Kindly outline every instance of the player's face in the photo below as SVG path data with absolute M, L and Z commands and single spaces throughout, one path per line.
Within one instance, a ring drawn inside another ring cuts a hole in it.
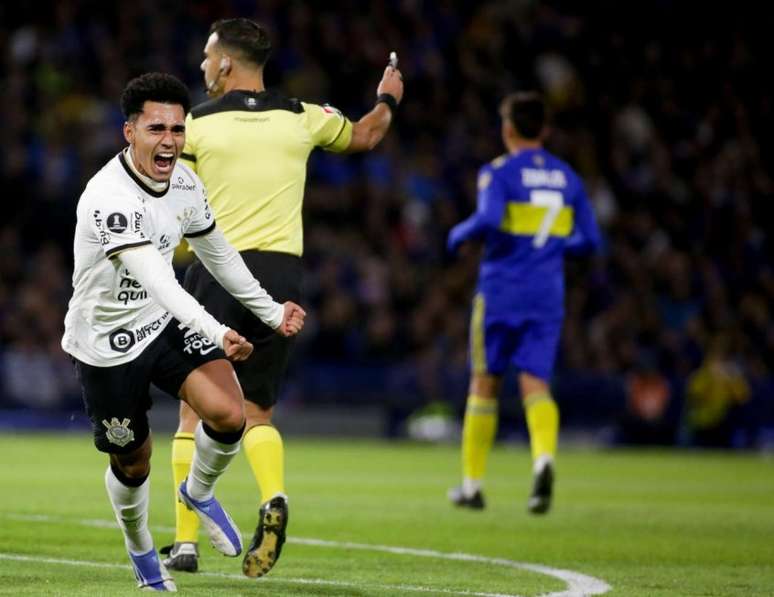
M 218 45 L 218 37 L 217 33 L 212 33 L 208 39 L 203 52 L 204 58 L 200 66 L 204 76 L 204 79 L 207 95 L 217 97 L 223 93 L 222 77 L 223 69 L 221 63 L 224 57 Z
M 181 104 L 169 104 L 150 101 L 145 101 L 141 115 L 124 125 L 124 134 L 131 147 L 133 160 L 139 172 L 157 181 L 162 182 L 169 180 L 176 162 L 182 151 L 185 141 L 185 114 Z

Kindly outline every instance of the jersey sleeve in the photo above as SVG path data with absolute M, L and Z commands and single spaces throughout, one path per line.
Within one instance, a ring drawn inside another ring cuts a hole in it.
M 333 152 L 343 152 L 349 147 L 352 136 L 352 122 L 337 109 L 328 105 L 321 106 L 316 104 L 302 102 L 306 116 L 305 121 L 308 132 L 314 145 Z
M 184 233 L 184 238 L 192 238 L 205 235 L 215 229 L 215 220 L 210 209 L 208 201 L 206 188 L 203 183 L 197 176 L 193 175 L 198 191 L 196 204 L 193 208 L 194 211 L 186 229 Z
M 189 113 L 186 118 L 185 124 L 186 126 L 186 141 L 180 157 L 184 164 L 191 168 L 195 172 L 197 172 L 197 158 L 196 139 L 194 122 L 191 113 Z
M 450 252 L 455 252 L 459 245 L 466 241 L 482 239 L 486 232 L 498 229 L 502 221 L 505 210 L 506 196 L 506 187 L 500 177 L 489 165 L 479 171 L 477 186 L 478 190 L 477 197 L 477 211 L 467 219 L 454 227 L 450 232 L 447 241 L 447 247 Z
M 565 246 L 565 251 L 574 255 L 584 254 L 598 250 L 601 243 L 601 235 L 592 209 L 582 182 L 578 179 L 576 183 L 577 187 L 573 198 L 574 220 L 573 230 Z
M 106 256 L 110 258 L 124 250 L 150 244 L 151 240 L 145 232 L 144 211 L 140 201 L 132 196 L 106 193 L 97 200 L 93 197 L 87 204 L 86 216 L 90 227 L 96 236 Z
M 193 250 L 210 273 L 232 296 L 238 300 L 258 318 L 271 328 L 276 329 L 283 323 L 284 309 L 282 305 L 275 302 L 267 292 L 254 277 L 245 264 L 241 255 L 226 240 L 222 233 L 216 227 L 212 233 L 193 238 L 190 242 Z

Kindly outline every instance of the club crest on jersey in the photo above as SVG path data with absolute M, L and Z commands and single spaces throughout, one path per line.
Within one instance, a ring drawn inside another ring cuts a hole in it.
M 128 222 L 126 217 L 123 213 L 115 212 L 107 216 L 106 223 L 108 230 L 115 233 L 121 233 L 125 231 L 128 226 Z
M 190 224 L 196 213 L 195 208 L 191 207 L 186 207 L 181 214 L 177 214 L 177 218 L 180 223 L 183 230 L 187 230 L 187 229 Z
M 123 447 L 134 440 L 134 432 L 128 427 L 131 422 L 130 418 L 125 418 L 120 422 L 116 417 L 112 417 L 110 421 L 103 419 L 102 424 L 106 427 L 107 431 L 106 434 L 108 441 L 120 447 Z

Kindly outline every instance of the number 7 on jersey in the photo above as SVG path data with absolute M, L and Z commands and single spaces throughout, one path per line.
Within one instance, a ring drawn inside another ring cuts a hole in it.
M 533 205 L 546 208 L 546 212 L 542 220 L 538 231 L 533 240 L 533 246 L 536 248 L 542 248 L 545 244 L 550 234 L 552 228 L 560 212 L 563 205 L 563 194 L 557 191 L 537 189 L 530 191 L 530 201 Z

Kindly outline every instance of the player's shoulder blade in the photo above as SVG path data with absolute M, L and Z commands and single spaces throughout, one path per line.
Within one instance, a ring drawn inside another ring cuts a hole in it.
M 266 90 L 259 92 L 255 92 L 240 90 L 233 90 L 218 98 L 212 99 L 196 106 L 191 111 L 191 116 L 193 120 L 225 112 L 263 112 L 273 110 L 281 110 L 296 113 L 302 113 L 304 109 L 302 102 L 295 98 L 290 98 L 275 90 Z

